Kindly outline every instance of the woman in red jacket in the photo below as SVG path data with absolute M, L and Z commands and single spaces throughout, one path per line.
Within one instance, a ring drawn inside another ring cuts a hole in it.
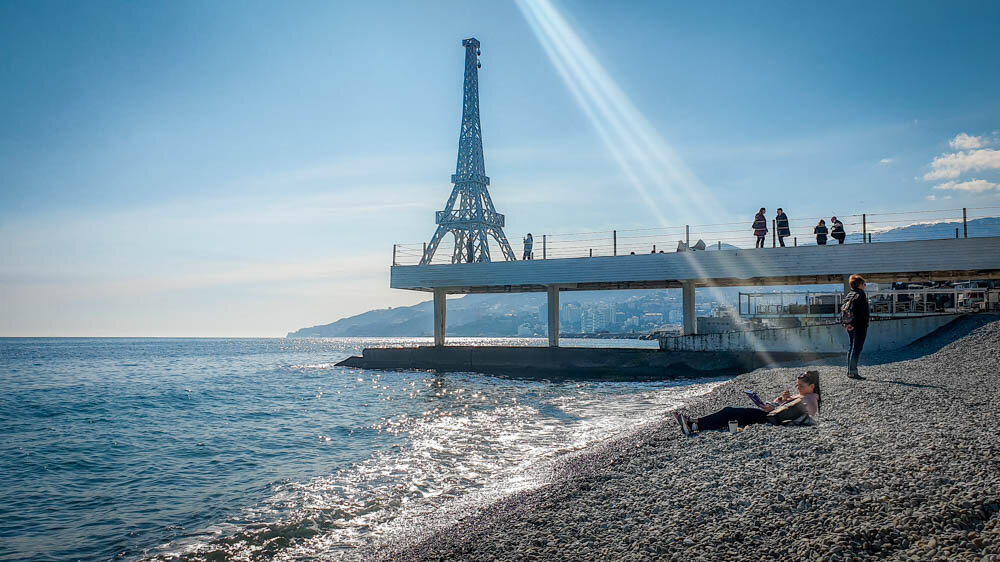
M 757 238 L 755 248 L 764 248 L 765 239 L 768 232 L 767 224 L 767 220 L 765 216 L 765 208 L 762 207 L 756 215 L 752 226 L 754 234 Z

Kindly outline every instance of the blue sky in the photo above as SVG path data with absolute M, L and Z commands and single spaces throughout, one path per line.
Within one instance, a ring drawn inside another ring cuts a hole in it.
M 507 233 L 519 254 L 522 235 L 748 220 L 759 206 L 783 207 L 794 216 L 1000 205 L 1000 40 L 996 31 L 1000 8 L 996 2 L 928 3 L 660 3 L 547 2 L 525 0 L 519 3 L 143 2 L 7 2 L 0 4 L 0 206 L 0 335 L 270 336 L 374 308 L 416 303 L 426 296 L 387 289 L 392 244 L 425 242 L 452 186 L 460 116 L 464 37 L 476 36 L 483 44 L 480 88 L 486 165 L 495 205 L 507 218 Z

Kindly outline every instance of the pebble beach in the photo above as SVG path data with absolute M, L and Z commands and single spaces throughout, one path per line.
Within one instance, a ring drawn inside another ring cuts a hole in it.
M 903 350 L 863 356 L 861 374 L 869 380 L 849 380 L 840 361 L 812 364 L 820 370 L 823 404 L 818 427 L 753 426 L 740 433 L 703 432 L 693 437 L 683 436 L 669 411 L 660 420 L 566 458 L 553 467 L 547 484 L 485 506 L 432 533 L 413 534 L 419 538 L 384 544 L 368 555 L 383 560 L 745 560 L 757 559 L 826 560 L 890 559 L 895 560 L 1000 560 L 1000 317 L 981 315 L 962 319 Z M 705 415 L 725 406 L 751 406 L 742 390 L 750 388 L 769 398 L 791 387 L 803 367 L 761 369 L 735 378 L 681 408 L 691 416 Z

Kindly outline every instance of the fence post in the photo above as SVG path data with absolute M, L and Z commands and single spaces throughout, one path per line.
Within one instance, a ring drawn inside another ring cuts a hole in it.
M 546 259 L 547 235 L 543 235 L 543 260 Z
M 686 231 L 686 238 L 685 243 L 688 248 L 690 248 L 690 229 L 689 225 L 685 225 Z
M 593 257 L 593 250 L 591 247 L 589 250 L 589 257 Z
M 392 266 L 396 266 L 397 261 L 396 260 L 396 255 L 397 245 L 393 243 L 393 249 Z
M 863 232 L 863 236 L 862 241 L 864 243 L 868 240 L 866 225 L 866 215 L 864 212 L 862 215 Z
M 425 258 L 427 253 L 426 250 L 427 243 L 425 241 L 423 244 L 423 251 L 421 259 L 421 262 L 423 262 L 424 258 Z
M 776 248 L 776 220 L 772 218 L 772 248 Z
M 959 230 L 956 226 L 955 233 L 955 238 L 958 239 L 959 237 Z
M 964 238 L 967 238 L 967 208 L 963 208 L 963 232 Z
M 723 249 L 721 247 L 721 241 L 722 240 L 718 241 L 718 250 L 719 250 Z
M 870 233 L 868 233 L 868 242 L 869 244 L 872 243 L 872 234 Z
M 797 237 L 793 237 L 793 243 L 794 247 L 797 247 Z
M 613 229 L 613 255 L 617 257 L 617 231 Z

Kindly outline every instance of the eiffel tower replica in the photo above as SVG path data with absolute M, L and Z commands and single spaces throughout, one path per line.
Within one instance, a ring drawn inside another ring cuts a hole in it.
M 487 188 L 490 182 L 485 173 L 479 112 L 478 79 L 480 44 L 474 37 L 461 41 L 466 50 L 465 61 L 463 112 L 456 173 L 450 177 L 454 187 L 443 211 L 435 212 L 437 228 L 421 259 L 421 265 L 430 264 L 443 237 L 450 233 L 454 236 L 453 264 L 491 262 L 488 236 L 495 238 L 506 261 L 515 261 L 515 256 L 503 232 L 504 216 L 496 212 Z

